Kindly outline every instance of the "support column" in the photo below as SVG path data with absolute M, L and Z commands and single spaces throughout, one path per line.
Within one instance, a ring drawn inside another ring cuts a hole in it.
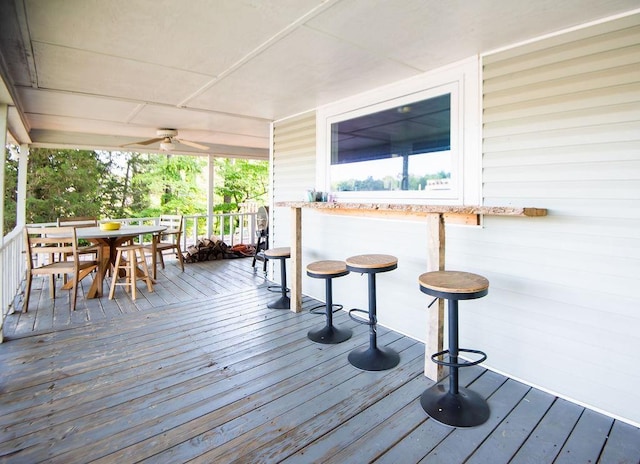
M 7 128 L 8 108 L 7 104 L 0 103 L 0 147 L 2 150 L 2 159 L 0 163 L 0 192 L 3 192 L 0 196 L 0 225 L 4 224 L 4 202 L 5 180 L 5 167 L 6 161 L 5 152 Z M 4 244 L 4 233 L 0 234 L 3 238 L 0 239 L 0 244 Z
M 215 156 L 212 154 L 208 154 L 208 174 L 207 197 L 207 239 L 213 235 L 213 209 L 215 205 L 214 202 L 214 174 Z
M 433 381 L 437 382 L 444 378 L 444 367 L 431 361 L 432 354 L 443 350 L 444 316 L 444 300 L 438 299 L 428 310 L 428 319 L 427 336 L 425 344 L 425 364 L 424 375 Z M 445 232 L 444 217 L 442 213 L 427 214 L 428 259 L 427 262 L 427 272 L 438 271 L 445 270 Z
M 0 104 L 0 146 L 2 150 L 2 155 L 0 165 L 0 192 L 2 193 L 0 196 L 0 225 L 4 225 L 4 214 L 5 168 L 6 157 L 4 152 L 6 143 L 7 126 L 8 106 L 5 104 Z M 4 283 L 7 277 L 4 274 L 9 271 L 4 266 L 0 266 L 0 344 L 3 340 L 3 326 L 5 314 L 4 302 L 5 300 L 5 287 Z M 0 230 L 0 249 L 2 249 L 4 244 L 4 232 Z
M 302 267 L 301 226 L 301 208 L 294 208 L 291 208 L 291 250 L 291 303 L 290 310 L 297 313 L 302 311 Z

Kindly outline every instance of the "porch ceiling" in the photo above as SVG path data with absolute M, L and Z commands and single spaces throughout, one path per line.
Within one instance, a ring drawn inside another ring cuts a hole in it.
M 9 131 L 18 142 L 44 146 L 115 149 L 121 145 L 156 137 L 156 128 L 177 128 L 180 137 L 210 146 L 206 152 L 181 145 L 178 152 L 267 158 L 270 122 L 487 51 L 637 8 L 638 0 L 538 0 L 534 2 L 506 0 L 375 0 L 109 0 L 9 0 L 0 2 L 0 72 L 5 88 L 0 84 L 0 102 L 10 103 Z M 145 148 L 157 152 L 158 143 Z

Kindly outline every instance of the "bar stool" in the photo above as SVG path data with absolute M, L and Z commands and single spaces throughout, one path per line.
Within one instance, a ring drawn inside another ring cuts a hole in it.
M 286 268 L 286 259 L 290 258 L 290 247 L 279 247 L 265 250 L 264 255 L 266 259 L 276 259 L 280 260 L 281 272 L 281 283 L 280 287 L 281 291 L 281 297 L 268 304 L 267 307 L 271 309 L 290 309 L 290 299 L 287 295 Z
M 307 335 L 309 339 L 317 343 L 330 344 L 336 344 L 348 340 L 352 335 L 352 331 L 348 329 L 344 329 L 336 328 L 333 324 L 333 308 L 334 306 L 332 296 L 332 278 L 341 277 L 349 274 L 344 261 L 325 260 L 311 263 L 307 265 L 307 276 L 314 278 L 321 278 L 325 280 L 325 299 L 326 303 L 325 306 L 326 324 L 323 328 L 310 330 Z M 334 305 L 341 309 L 343 305 Z
M 376 274 L 393 270 L 397 268 L 397 258 L 391 255 L 377 254 L 366 254 L 346 258 L 346 266 L 349 271 L 368 274 L 368 311 L 357 309 L 350 309 L 349 316 L 356 322 L 369 325 L 370 341 L 368 346 L 358 348 L 350 352 L 348 359 L 352 365 L 363 370 L 372 371 L 386 370 L 394 367 L 398 364 L 400 359 L 399 354 L 387 347 L 381 348 L 377 346 Z M 368 322 L 353 316 L 354 312 L 368 313 Z
M 148 291 L 153 293 L 153 282 L 150 276 L 142 245 L 132 244 L 133 245 L 118 246 L 116 249 L 116 257 L 113 276 L 110 288 L 109 299 L 113 299 L 116 285 L 121 285 L 125 286 L 127 291 L 131 290 L 131 296 L 134 301 L 136 298 L 136 286 L 137 280 L 143 280 L 146 282 Z M 121 268 L 124 272 L 124 282 L 118 282 Z M 139 272 L 138 266 L 142 267 L 142 273 Z M 126 254 L 126 260 L 122 258 Z
M 458 342 L 458 301 L 480 298 L 488 294 L 489 280 L 479 275 L 465 272 L 451 271 L 437 271 L 421 274 L 419 280 L 420 290 L 425 294 L 439 298 L 448 300 L 448 329 L 449 349 L 431 355 L 431 359 L 437 364 L 449 367 L 449 389 L 445 391 L 443 384 L 437 384 L 423 392 L 420 402 L 422 407 L 429 416 L 441 423 L 456 427 L 470 427 L 480 425 L 488 420 L 490 412 L 487 402 L 477 393 L 464 387 L 460 387 L 458 383 L 458 369 L 479 364 L 488 358 L 483 351 L 460 348 Z M 461 352 L 478 354 L 480 358 L 475 361 L 459 361 L 457 355 Z M 444 357 L 448 355 L 448 362 Z

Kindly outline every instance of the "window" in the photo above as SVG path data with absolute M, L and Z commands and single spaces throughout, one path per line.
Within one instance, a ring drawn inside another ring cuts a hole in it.
M 451 141 L 451 93 L 394 107 L 384 110 L 331 124 L 331 190 L 336 192 L 357 191 L 368 191 L 449 190 L 452 170 Z
M 379 201 L 454 204 L 479 204 L 480 178 L 478 127 L 479 109 L 477 60 L 473 59 L 438 73 L 423 76 L 328 107 L 318 110 L 318 144 L 320 180 L 320 190 L 330 190 L 339 201 Z

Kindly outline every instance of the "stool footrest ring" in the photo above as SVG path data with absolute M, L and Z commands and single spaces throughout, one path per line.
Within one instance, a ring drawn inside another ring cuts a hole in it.
M 466 367 L 473 366 L 479 364 L 483 362 L 487 359 L 487 355 L 483 352 L 478 350 L 467 349 L 459 348 L 457 352 L 471 353 L 480 355 L 482 357 L 479 359 L 474 361 L 454 362 L 446 361 L 436 358 L 449 354 L 449 350 L 445 350 L 431 355 L 432 360 L 435 364 L 451 367 Z
M 326 313 L 326 304 L 320 304 L 318 305 L 313 307 L 309 309 L 309 313 L 317 315 L 325 315 Z M 332 312 L 335 313 L 343 309 L 343 305 L 334 303 L 333 305 L 332 303 Z
M 268 285 L 267 288 L 268 291 L 275 292 L 282 292 L 282 286 L 280 285 Z M 285 292 L 289 292 L 290 290 L 289 288 L 285 288 L 284 290 Z
M 365 314 L 369 317 L 369 312 L 365 310 L 361 309 L 351 309 L 348 313 L 350 318 L 355 322 L 360 324 L 372 326 L 372 325 L 376 325 L 376 321 L 371 321 L 369 318 L 365 320 L 361 319 L 363 318 L 358 318 L 352 315 L 353 311 L 354 312 Z

